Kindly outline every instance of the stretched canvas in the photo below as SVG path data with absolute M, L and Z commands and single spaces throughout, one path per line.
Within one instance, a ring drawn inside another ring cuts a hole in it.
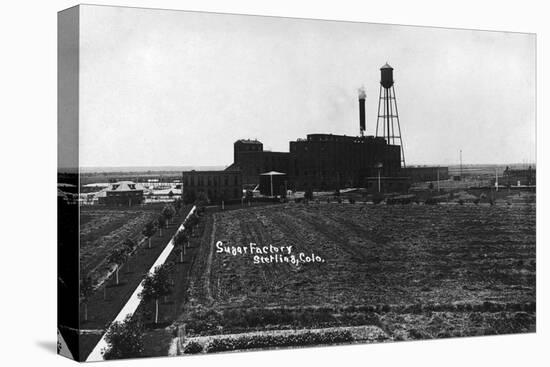
M 536 39 L 534 34 L 120 7 L 81 5 L 58 12 L 58 353 L 82 361 L 361 343 L 372 343 L 536 332 L 536 157 L 535 153 Z

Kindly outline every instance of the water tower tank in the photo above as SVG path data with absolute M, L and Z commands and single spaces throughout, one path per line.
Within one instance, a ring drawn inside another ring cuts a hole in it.
M 393 79 L 393 69 L 387 62 L 385 65 L 381 67 L 381 82 L 380 82 L 383 87 L 387 89 L 392 87 L 394 82 Z

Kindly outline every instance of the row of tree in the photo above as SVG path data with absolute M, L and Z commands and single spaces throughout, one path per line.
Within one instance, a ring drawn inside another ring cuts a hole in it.
M 162 297 L 166 297 L 171 294 L 171 290 L 173 286 L 170 276 L 173 270 L 173 262 L 156 267 L 154 271 L 146 276 L 143 283 L 143 290 L 140 294 L 139 297 L 146 303 L 153 301 L 155 302 L 155 314 L 154 323 L 158 324 L 158 307 L 159 301 Z M 184 229 L 177 231 L 173 239 L 174 247 L 179 249 L 179 262 L 183 264 L 183 258 L 185 254 L 185 249 L 190 246 L 190 238 L 194 235 L 195 229 L 199 223 L 199 215 L 195 212 L 184 221 Z
M 190 247 L 190 239 L 194 234 L 195 229 L 199 222 L 199 217 L 195 211 L 194 213 L 188 217 L 184 224 L 184 230 L 177 232 L 174 238 L 174 244 L 175 248 L 179 249 L 180 257 L 180 263 L 183 263 L 183 258 L 185 255 L 186 248 Z
M 113 322 L 107 332 L 105 338 L 108 345 L 103 355 L 106 360 L 126 358 L 133 358 L 141 356 L 143 352 L 143 333 L 144 329 L 141 320 L 135 315 L 129 315 L 121 322 Z M 159 315 L 159 303 L 161 299 L 166 297 L 172 293 L 173 283 L 170 278 L 173 268 L 172 264 L 164 264 L 156 267 L 152 273 L 148 273 L 143 282 L 143 289 L 139 296 L 142 301 L 147 303 L 154 302 L 155 306 L 155 310 L 154 323 L 157 324 Z
M 143 352 L 143 325 L 140 319 L 135 316 L 127 316 L 125 320 L 121 322 L 114 322 L 109 328 L 106 334 L 106 339 L 108 346 L 104 354 L 105 359 L 135 358 L 141 356 Z M 170 262 L 156 267 L 153 272 L 147 274 L 143 282 L 143 289 L 138 297 L 145 303 L 149 303 L 154 302 L 154 323 L 158 325 L 159 317 L 159 304 L 160 300 L 171 295 L 174 284 L 171 278 L 174 270 L 174 263 Z M 179 260 L 182 264 L 186 247 L 190 247 L 190 239 L 195 233 L 200 220 L 199 213 L 203 213 L 203 208 L 200 208 L 186 219 L 184 223 L 184 230 L 178 231 L 173 238 L 175 247 L 180 249 L 180 256 Z
M 162 229 L 166 227 L 171 222 L 175 216 L 179 215 L 183 205 L 181 198 L 177 198 L 173 203 L 165 205 L 156 219 L 145 224 L 141 232 L 145 237 L 148 243 L 148 248 L 151 248 L 151 239 L 158 230 L 161 237 L 162 235 Z M 128 238 L 123 241 L 121 245 L 112 250 L 106 259 L 108 264 L 115 267 L 115 279 L 116 285 L 120 284 L 119 270 L 125 263 L 128 272 L 130 272 L 130 257 L 134 254 L 137 249 L 138 245 L 134 240 Z M 88 321 L 88 303 L 90 298 L 94 291 L 93 280 L 88 276 L 81 281 L 80 290 L 81 301 L 84 308 L 84 321 Z M 104 290 L 104 299 L 106 299 L 106 287 L 107 283 L 105 283 Z

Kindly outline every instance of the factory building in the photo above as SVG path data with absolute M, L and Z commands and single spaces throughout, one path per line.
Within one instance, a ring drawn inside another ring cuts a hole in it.
M 499 178 L 499 185 L 510 186 L 536 186 L 536 170 L 530 166 L 526 169 L 512 169 L 508 167 L 504 170 L 502 178 Z
M 342 135 L 322 134 L 309 134 L 306 139 L 290 142 L 290 163 L 288 171 L 293 188 L 299 190 L 312 189 L 329 190 L 347 187 L 364 187 L 366 177 L 377 175 L 380 169 L 383 176 L 398 176 L 400 168 L 400 146 L 388 145 L 384 139 L 371 136 L 354 137 Z
M 255 186 L 259 184 L 259 174 L 271 171 L 276 171 L 287 172 L 289 163 L 289 152 L 280 152 L 264 151 L 262 143 L 257 140 L 241 139 L 234 143 L 234 163 L 228 167 L 227 170 L 240 170 L 242 174 L 242 181 L 245 186 Z
M 263 144 L 255 139 L 253 144 L 247 143 L 247 147 L 253 145 L 254 149 L 242 150 L 242 142 L 251 142 L 251 140 L 238 140 L 234 145 L 234 156 L 236 160 L 226 170 L 240 170 L 242 174 L 242 181 L 245 186 L 254 186 L 260 184 L 260 174 L 272 171 L 286 173 L 288 180 L 287 184 L 289 189 L 296 190 L 314 189 L 321 190 L 330 190 L 346 187 L 361 187 L 365 185 L 365 179 L 370 176 L 378 175 L 379 171 L 385 177 L 395 177 L 400 175 L 400 146 L 387 144 L 384 138 L 380 137 L 366 136 L 357 137 L 341 135 L 325 134 L 310 134 L 304 139 L 289 142 L 289 152 L 280 152 L 262 151 Z
M 253 152 L 259 152 L 263 151 L 263 144 L 256 139 L 239 139 L 234 144 L 234 162 L 238 162 L 240 153 Z
M 243 195 L 242 190 L 242 175 L 240 170 L 206 171 L 197 171 L 193 170 L 182 172 L 182 181 L 183 187 L 182 196 L 185 202 L 194 202 L 201 192 L 207 195 L 208 199 L 212 202 L 216 202 L 236 200 L 240 200 Z
M 260 179 L 259 190 L 262 195 L 271 197 L 278 196 L 285 196 L 287 188 L 288 181 L 287 180 L 286 174 L 274 171 L 264 173 L 260 174 Z
M 221 191 L 233 198 L 240 197 L 243 186 L 247 189 L 252 189 L 259 185 L 265 172 L 276 172 L 284 175 L 284 187 L 293 190 L 331 190 L 349 187 L 364 187 L 374 191 L 386 192 L 405 191 L 410 185 L 409 173 L 413 172 L 417 176 L 426 179 L 431 172 L 402 170 L 405 166 L 405 159 L 393 79 L 393 68 L 386 63 L 381 69 L 380 93 L 376 129 L 376 136 L 365 136 L 366 127 L 365 90 L 359 89 L 359 136 L 353 136 L 326 134 L 309 134 L 305 138 L 289 142 L 289 152 L 264 151 L 262 142 L 256 139 L 241 139 L 234 142 L 233 163 L 224 171 L 196 172 L 183 172 L 183 186 L 190 192 L 205 191 L 211 199 L 221 198 Z M 234 184 L 223 184 L 225 177 L 232 177 L 228 180 Z M 207 184 L 209 175 L 211 184 Z M 218 183 L 213 183 L 216 176 Z M 281 184 L 277 183 L 277 191 Z
M 263 150 L 263 144 L 257 140 L 240 139 L 234 143 L 234 162 L 228 169 L 238 169 L 242 172 L 244 185 L 257 186 L 260 181 L 260 174 L 270 171 L 285 173 L 287 178 L 287 188 L 294 190 L 330 190 L 348 187 L 365 187 L 368 177 L 391 177 L 391 186 L 395 186 L 395 182 L 404 180 L 401 166 L 404 161 L 401 138 L 397 132 L 399 130 L 395 94 L 393 90 L 393 69 L 387 64 L 381 68 L 381 90 L 392 89 L 381 95 L 377 127 L 377 136 L 365 136 L 366 126 L 365 93 L 364 89 L 359 89 L 359 124 L 360 136 L 351 136 L 327 134 L 310 134 L 304 139 L 289 142 L 289 152 L 271 152 Z

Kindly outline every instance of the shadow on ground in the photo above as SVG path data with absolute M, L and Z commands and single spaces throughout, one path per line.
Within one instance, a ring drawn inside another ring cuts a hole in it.
M 52 353 L 57 354 L 57 343 L 54 339 L 53 341 L 36 341 L 36 345 L 45 350 Z

